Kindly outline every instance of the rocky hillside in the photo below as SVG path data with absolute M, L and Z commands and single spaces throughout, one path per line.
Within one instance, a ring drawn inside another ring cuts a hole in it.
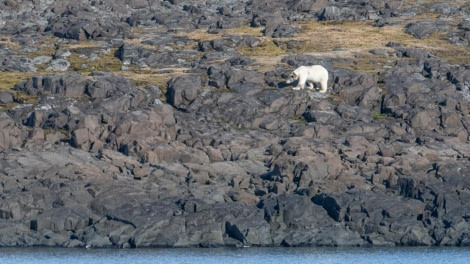
M 470 45 L 470 1 L 423 1 L 245 0 L 241 1 L 129 0 L 104 1 L 86 0 L 0 0 L 0 246 L 118 247 L 313 246 L 470 246 Z M 310 90 L 295 91 L 284 80 L 299 65 L 321 64 L 329 70 L 329 88 L 326 94 Z

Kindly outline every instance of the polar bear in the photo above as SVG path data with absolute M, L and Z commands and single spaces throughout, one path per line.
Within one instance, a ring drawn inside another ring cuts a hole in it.
M 327 90 L 328 78 L 328 71 L 323 66 L 319 65 L 314 65 L 312 66 L 301 66 L 299 67 L 291 73 L 286 81 L 287 85 L 298 79 L 298 85 L 292 89 L 296 90 L 300 90 L 305 88 L 306 83 L 308 83 L 308 89 L 314 89 L 314 82 L 317 86 L 319 83 L 320 87 L 319 91 L 324 94 Z

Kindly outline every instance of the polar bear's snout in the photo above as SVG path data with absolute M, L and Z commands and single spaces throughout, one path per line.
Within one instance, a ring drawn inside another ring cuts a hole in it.
M 294 72 L 292 72 L 288 77 L 286 81 L 284 82 L 287 84 L 289 84 L 297 80 L 298 79 L 298 75 Z

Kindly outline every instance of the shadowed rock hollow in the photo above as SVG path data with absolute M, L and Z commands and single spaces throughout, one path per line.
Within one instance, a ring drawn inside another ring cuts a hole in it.
M 470 3 L 419 3 L 412 1 L 115 1 L 12 1 L 0 1 L 0 71 L 3 89 L 0 94 L 0 246 L 120 247 L 313 246 L 470 246 L 470 183 L 469 104 L 470 66 L 459 58 L 468 53 Z M 360 52 L 356 47 L 312 47 L 303 35 L 310 22 L 318 29 L 339 25 L 329 34 L 339 36 L 358 20 L 379 31 L 399 26 L 402 37 Z M 296 66 L 322 64 L 330 71 L 329 91 L 325 94 L 307 90 L 294 91 L 283 81 Z M 431 46 L 433 37 L 453 48 L 444 54 L 437 48 L 413 46 L 413 42 Z M 425 20 L 411 20 L 418 15 L 430 17 Z

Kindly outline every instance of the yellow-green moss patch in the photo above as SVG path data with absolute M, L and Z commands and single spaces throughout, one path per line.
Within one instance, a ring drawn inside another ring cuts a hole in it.
M 0 90 L 5 90 L 12 89 L 16 84 L 27 80 L 38 73 L 13 72 L 9 72 L 3 71 L 5 72 L 0 72 Z

